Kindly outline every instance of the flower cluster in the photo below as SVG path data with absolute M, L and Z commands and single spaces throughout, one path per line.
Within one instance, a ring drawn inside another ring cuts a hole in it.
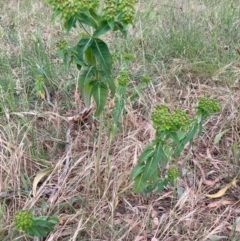
M 153 122 L 153 126 L 159 130 L 159 131 L 163 131 L 167 130 L 172 131 L 176 131 L 187 126 L 189 124 L 190 120 L 190 119 L 187 114 L 183 111 L 179 109 L 176 108 L 171 114 L 167 105 L 161 104 L 163 105 L 157 105 L 152 113 L 151 118 L 151 119 Z
M 60 40 L 56 43 L 56 47 L 61 50 L 65 50 L 67 47 L 67 42 L 64 40 Z
M 103 14 L 105 19 L 108 20 L 113 20 L 115 17 L 117 13 L 117 3 L 113 0 L 105 0 L 104 3 Z
M 25 230 L 30 228 L 33 224 L 33 219 L 34 217 L 30 210 L 21 210 L 17 211 L 14 217 L 14 221 L 15 227 L 19 230 Z
M 85 11 L 86 10 L 93 9 L 97 7 L 99 3 L 98 0 L 46 0 L 53 8 L 56 12 L 61 12 L 63 18 L 66 18 L 74 16 L 79 12 Z
M 120 71 L 118 78 L 117 76 L 117 81 L 119 85 L 124 86 L 126 86 L 129 82 L 129 76 L 127 71 Z
M 169 179 L 173 179 L 173 180 L 177 178 L 179 176 L 179 172 L 177 168 L 175 167 L 170 167 L 167 171 L 167 176 Z
M 200 97 L 198 100 L 198 106 L 196 107 L 199 114 L 200 113 L 201 113 L 205 115 L 206 116 L 208 116 L 210 114 L 215 113 L 220 111 L 220 105 L 218 101 L 214 99 L 212 99 L 205 97 Z
M 127 23 L 132 23 L 135 12 L 135 7 L 134 9 L 135 4 L 135 0 L 119 0 L 118 5 L 118 10 L 121 14 L 122 12 L 122 20 Z
M 121 20 L 127 24 L 128 24 L 132 23 L 135 12 L 135 0 L 105 0 L 104 3 L 103 14 L 105 19 L 108 20 L 114 20 L 116 16 L 117 17 L 122 19 Z

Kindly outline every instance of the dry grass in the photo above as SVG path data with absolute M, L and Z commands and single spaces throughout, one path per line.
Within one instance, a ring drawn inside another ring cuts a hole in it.
M 232 180 L 239 172 L 239 158 L 233 155 L 232 148 L 235 142 L 240 143 L 240 77 L 239 55 L 233 51 L 230 60 L 214 55 L 214 51 L 205 55 L 212 57 L 211 61 L 203 63 L 201 57 L 189 59 L 196 52 L 175 54 L 169 51 L 170 46 L 166 45 L 157 52 L 158 44 L 157 37 L 162 41 L 157 29 L 148 27 L 157 22 L 162 29 L 168 29 L 169 22 L 160 14 L 169 8 L 183 21 L 182 14 L 189 10 L 210 16 L 210 12 L 219 9 L 221 4 L 216 5 L 215 9 L 210 9 L 211 2 L 177 1 L 174 8 L 170 1 L 163 1 L 162 5 L 152 2 L 147 7 L 144 1 L 138 2 L 139 15 L 127 43 L 118 35 L 108 41 L 113 46 L 115 40 L 120 41 L 118 49 L 135 54 L 130 68 L 132 84 L 129 88 L 129 96 L 133 93 L 139 84 L 139 75 L 148 74 L 152 79 L 151 84 L 141 90 L 140 95 L 132 101 L 128 100 L 126 115 L 122 117 L 122 127 L 111 144 L 108 137 L 111 120 L 111 107 L 104 112 L 104 124 L 100 133 L 98 120 L 91 116 L 80 123 L 75 123 L 70 132 L 70 165 L 66 176 L 61 176 L 66 158 L 66 133 L 70 125 L 66 118 L 77 114 L 85 107 L 74 93 L 76 80 L 76 70 L 72 70 L 71 75 L 64 69 L 55 54 L 55 42 L 65 34 L 58 22 L 50 22 L 51 11 L 41 2 L 25 0 L 6 4 L 0 3 L 0 33 L 3 37 L 0 46 L 2 54 L 0 61 L 0 82 L 1 86 L 0 125 L 0 237 L 2 241 L 13 228 L 12 218 L 16 210 L 31 208 L 36 216 L 57 214 L 61 221 L 45 240 L 50 241 L 63 240 L 122 241 L 154 240 L 169 241 L 240 240 L 240 228 L 236 221 L 240 212 L 239 201 L 240 187 L 230 189 L 224 197 L 214 200 L 205 197 L 205 193 L 214 193 Z M 154 105 L 163 102 L 186 110 L 191 114 L 198 97 L 203 95 L 218 99 L 221 103 L 222 109 L 220 114 L 212 117 L 205 125 L 203 135 L 195 141 L 192 153 L 183 153 L 179 166 L 183 174 L 178 180 L 176 191 L 170 184 L 161 194 L 137 195 L 133 193 L 129 174 L 143 148 L 154 135 L 149 116 Z M 48 85 L 54 108 L 36 97 L 33 89 L 35 76 L 40 72 L 38 66 L 43 67 L 49 81 Z M 32 197 L 32 183 L 37 172 L 51 166 L 55 170 L 39 184 L 37 197 Z M 32 240 L 15 231 L 7 240 Z M 218 143 L 213 144 L 217 133 L 227 130 Z M 229 44 L 234 49 L 239 42 L 240 37 L 236 36 Z M 100 162 L 100 175 L 97 177 L 96 166 Z M 222 50 L 221 41 L 217 39 L 220 55 Z M 143 11 L 155 5 L 156 11 Z M 76 31 L 70 41 L 74 41 L 78 33 Z M 122 66 L 115 64 L 116 71 Z M 227 6 L 227 0 L 222 4 Z M 235 4 L 238 12 L 239 5 Z

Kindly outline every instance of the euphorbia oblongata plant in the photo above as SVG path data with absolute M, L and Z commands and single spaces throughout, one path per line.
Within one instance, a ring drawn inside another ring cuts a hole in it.
M 65 64 L 69 64 L 74 63 L 80 71 L 78 82 L 78 87 L 87 107 L 89 108 L 92 96 L 96 103 L 96 110 L 95 115 L 99 115 L 102 111 L 106 102 L 109 90 L 113 96 L 115 93 L 115 84 L 111 73 L 113 61 L 107 43 L 100 39 L 101 36 L 109 31 L 119 31 L 126 35 L 126 27 L 133 22 L 135 0 L 106 0 L 102 1 L 94 0 L 46 0 L 48 4 L 52 7 L 54 13 L 53 15 L 55 18 L 59 14 L 63 22 L 65 28 L 69 33 L 74 28 L 80 27 L 84 32 L 75 46 L 69 47 L 67 43 L 63 40 L 59 41 L 57 44 L 59 54 L 63 59 Z
M 178 170 L 176 166 L 176 162 L 187 143 L 191 146 L 194 136 L 202 134 L 202 129 L 203 121 L 212 114 L 220 111 L 220 106 L 217 100 L 204 97 L 198 98 L 198 104 L 195 108 L 195 114 L 193 118 L 190 118 L 183 110 L 176 108 L 171 112 L 169 107 L 166 104 L 156 105 L 151 115 L 152 124 L 155 130 L 155 139 L 147 145 L 139 157 L 137 165 L 133 169 L 131 173 L 131 177 L 134 181 L 134 190 L 136 193 L 145 192 L 145 193 L 153 191 L 155 188 L 158 193 L 172 180 L 176 180 L 178 176 Z M 171 166 L 165 173 L 166 164 L 173 160 L 175 166 Z

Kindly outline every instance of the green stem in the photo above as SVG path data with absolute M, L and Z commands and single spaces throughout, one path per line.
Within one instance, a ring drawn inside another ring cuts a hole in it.
M 80 25 L 89 36 L 91 36 L 91 35 L 87 30 L 82 23 L 79 23 Z
M 100 164 L 101 156 L 102 146 L 101 148 L 102 140 L 103 123 L 103 115 L 101 112 L 100 119 L 99 133 L 98 140 L 98 145 L 97 143 L 98 147 L 97 154 L 95 163 L 96 173 L 96 179 L 97 177 L 96 181 L 98 185 L 99 186 L 101 191 L 102 191 L 100 176 Z
M 176 209 L 177 197 L 177 181 L 174 177 L 173 183 L 174 183 L 173 187 L 174 186 L 173 194 L 174 200 L 173 202 L 174 208 L 173 207 L 174 217 L 176 213 Z

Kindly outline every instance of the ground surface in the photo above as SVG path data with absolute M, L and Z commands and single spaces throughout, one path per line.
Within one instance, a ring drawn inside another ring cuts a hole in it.
M 31 0 L 21 1 L 0 1 L 0 8 L 0 141 L 0 240 L 6 238 L 13 228 L 13 216 L 16 210 L 30 208 L 39 216 L 56 214 L 62 222 L 43 240 L 87 240 L 98 241 L 108 240 L 138 241 L 142 240 L 181 241 L 240 240 L 239 205 L 240 183 L 228 190 L 224 196 L 216 199 L 207 198 L 204 194 L 213 193 L 226 186 L 239 172 L 240 155 L 240 0 L 220 0 L 139 1 L 136 6 L 137 11 L 134 26 L 130 28 L 127 40 L 118 34 L 109 35 L 104 38 L 110 45 L 116 59 L 113 74 L 117 75 L 122 66 L 121 58 L 126 53 L 133 55 L 130 65 L 130 82 L 127 93 L 126 114 L 121 117 L 121 127 L 113 141 L 109 143 L 109 130 L 111 126 L 112 106 L 110 99 L 103 116 L 104 124 L 101 130 L 99 119 L 94 117 L 92 112 L 82 123 L 76 123 L 66 135 L 69 125 L 66 118 L 79 114 L 85 106 L 76 90 L 77 69 L 64 69 L 61 60 L 56 54 L 55 42 L 63 38 L 72 43 L 76 42 L 79 31 L 75 29 L 71 35 L 67 35 L 58 20 L 51 21 L 51 10 L 43 1 Z M 207 96 L 218 99 L 221 104 L 221 112 L 211 117 L 204 125 L 204 133 L 195 141 L 191 152 L 184 152 L 178 163 L 181 174 L 177 182 L 177 193 L 170 184 L 160 194 L 134 195 L 129 175 L 143 148 L 154 136 L 154 130 L 151 125 L 150 115 L 155 103 L 166 103 L 173 107 L 179 107 L 191 114 L 199 96 Z M 53 106 L 35 95 L 34 85 L 36 76 L 44 74 Z M 54 167 L 54 171 L 39 183 L 37 197 L 32 197 L 32 186 L 34 178 L 38 172 L 49 167 Z M 33 240 L 22 233 L 13 232 L 7 240 Z M 69 153 L 70 164 L 67 174 L 61 179 L 65 160 Z M 141 79 L 143 75 L 148 75 L 152 79 L 149 85 L 142 84 Z M 99 161 L 101 176 L 96 177 L 96 165 Z M 71 142 L 66 154 L 66 141 Z

